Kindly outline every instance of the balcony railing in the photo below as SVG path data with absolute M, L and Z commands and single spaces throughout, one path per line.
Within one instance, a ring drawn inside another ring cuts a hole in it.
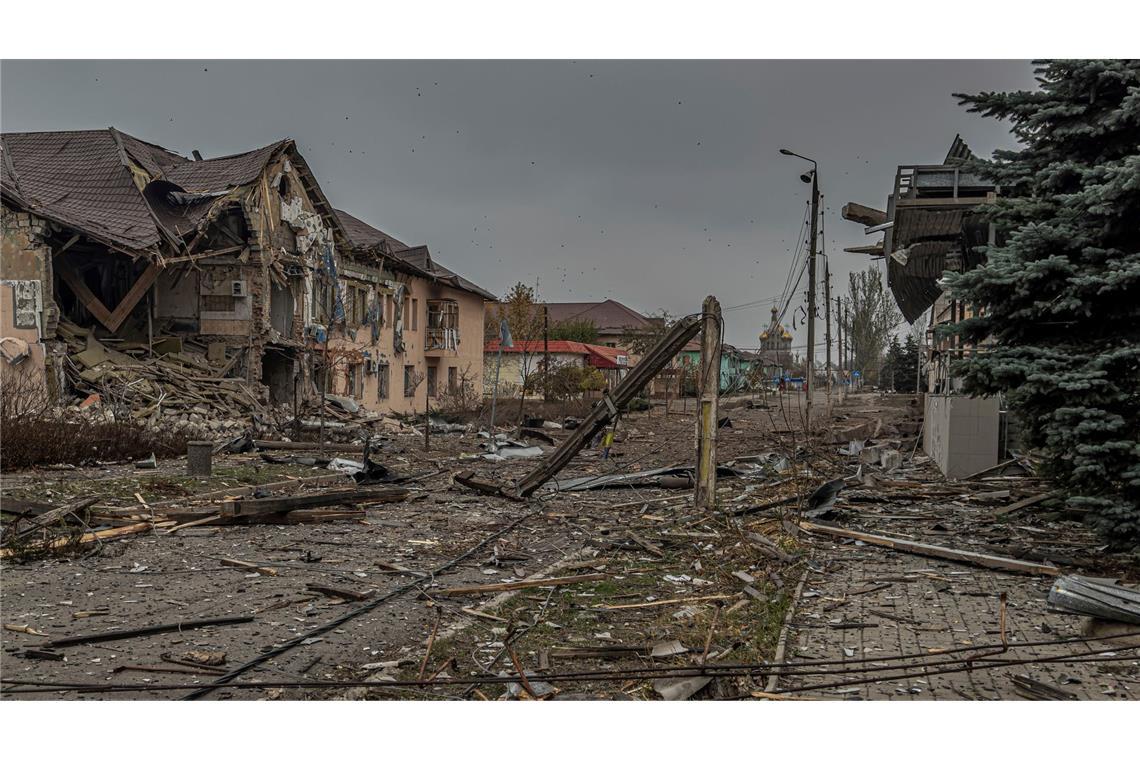
M 459 340 L 459 324 L 458 303 L 452 299 L 431 300 L 427 304 L 427 326 L 425 344 L 425 351 L 431 352 L 452 351 L 457 351 Z
M 459 334 L 458 329 L 450 328 L 429 328 L 426 334 L 425 351 L 458 351 Z

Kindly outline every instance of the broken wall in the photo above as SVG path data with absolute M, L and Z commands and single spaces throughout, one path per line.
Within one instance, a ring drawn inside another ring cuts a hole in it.
M 51 250 L 44 242 L 47 222 L 28 213 L 16 212 L 4 207 L 2 213 L 2 247 L 0 251 L 0 380 L 9 382 L 15 379 L 12 373 L 24 374 L 38 384 L 46 381 L 46 348 L 43 340 L 53 337 L 58 313 L 52 301 L 52 273 Z

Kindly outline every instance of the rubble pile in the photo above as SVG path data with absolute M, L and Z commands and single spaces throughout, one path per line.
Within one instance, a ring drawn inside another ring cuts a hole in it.
M 174 336 L 157 336 L 149 342 L 95 337 L 93 331 L 64 320 L 56 329 L 67 349 L 63 364 L 66 377 L 78 400 L 64 412 L 106 422 L 128 418 L 145 424 L 210 439 L 236 435 L 251 429 L 259 433 L 279 433 L 314 431 L 321 428 L 319 401 L 306 403 L 299 413 L 289 405 L 269 406 L 244 378 L 227 376 L 237 362 L 237 356 L 223 362 L 209 360 L 205 346 L 195 344 L 191 339 Z M 324 426 L 328 440 L 341 441 L 358 440 L 365 428 L 388 418 L 366 410 L 351 398 L 329 394 L 324 401 Z
M 57 329 L 69 349 L 63 363 L 70 386 L 83 399 L 73 409 L 88 415 L 101 415 L 110 420 L 125 413 L 134 419 L 152 426 L 162 426 L 177 430 L 223 433 L 241 430 L 252 415 L 265 412 L 263 404 L 249 389 L 244 379 L 225 376 L 233 362 L 218 368 L 211 365 L 203 350 L 197 351 L 181 338 L 164 336 L 149 343 L 120 341 L 113 348 L 96 338 L 91 330 L 63 321 Z

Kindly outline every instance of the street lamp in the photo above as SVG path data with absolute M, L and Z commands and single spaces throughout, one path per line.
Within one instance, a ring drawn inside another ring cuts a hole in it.
M 801 181 L 811 184 L 811 207 L 810 242 L 808 268 L 809 279 L 808 306 L 808 337 L 805 384 L 806 388 L 806 408 L 807 426 L 809 433 L 812 426 L 812 396 L 814 389 L 815 314 L 816 268 L 818 237 L 819 197 L 818 174 L 818 163 L 814 160 L 785 148 L 778 150 L 782 155 L 795 157 L 808 161 L 812 164 L 812 170 L 800 176 Z

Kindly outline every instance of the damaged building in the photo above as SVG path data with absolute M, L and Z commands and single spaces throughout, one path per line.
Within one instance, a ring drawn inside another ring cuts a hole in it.
M 924 449 L 948 477 L 962 477 L 995 465 L 1009 435 L 1000 397 L 971 397 L 961 393 L 961 380 L 955 375 L 953 362 L 985 347 L 973 346 L 956 337 L 943 337 L 936 328 L 974 316 L 972 307 L 943 291 L 942 273 L 966 271 L 984 263 L 983 247 L 994 242 L 997 228 L 980 213 L 984 205 L 994 202 L 1000 189 L 991 182 L 970 173 L 965 165 L 974 157 L 966 143 L 956 135 L 943 162 L 935 165 L 898 165 L 893 189 L 888 198 L 886 212 L 852 202 L 843 207 L 843 218 L 866 226 L 866 234 L 882 234 L 882 242 L 844 250 L 886 259 L 888 285 L 905 319 L 912 324 L 929 311 Z
M 484 302 L 495 296 L 433 261 L 427 248 L 406 245 L 351 215 L 334 209 L 294 141 L 284 140 L 241 154 L 211 159 L 187 158 L 112 128 L 94 131 L 6 133 L 2 136 L 3 268 L 0 306 L 6 380 L 19 373 L 44 386 L 62 402 L 110 392 L 140 420 L 234 417 L 299 413 L 326 393 L 348 412 L 405 413 L 423 409 L 428 400 L 465 385 L 472 394 L 481 394 Z

